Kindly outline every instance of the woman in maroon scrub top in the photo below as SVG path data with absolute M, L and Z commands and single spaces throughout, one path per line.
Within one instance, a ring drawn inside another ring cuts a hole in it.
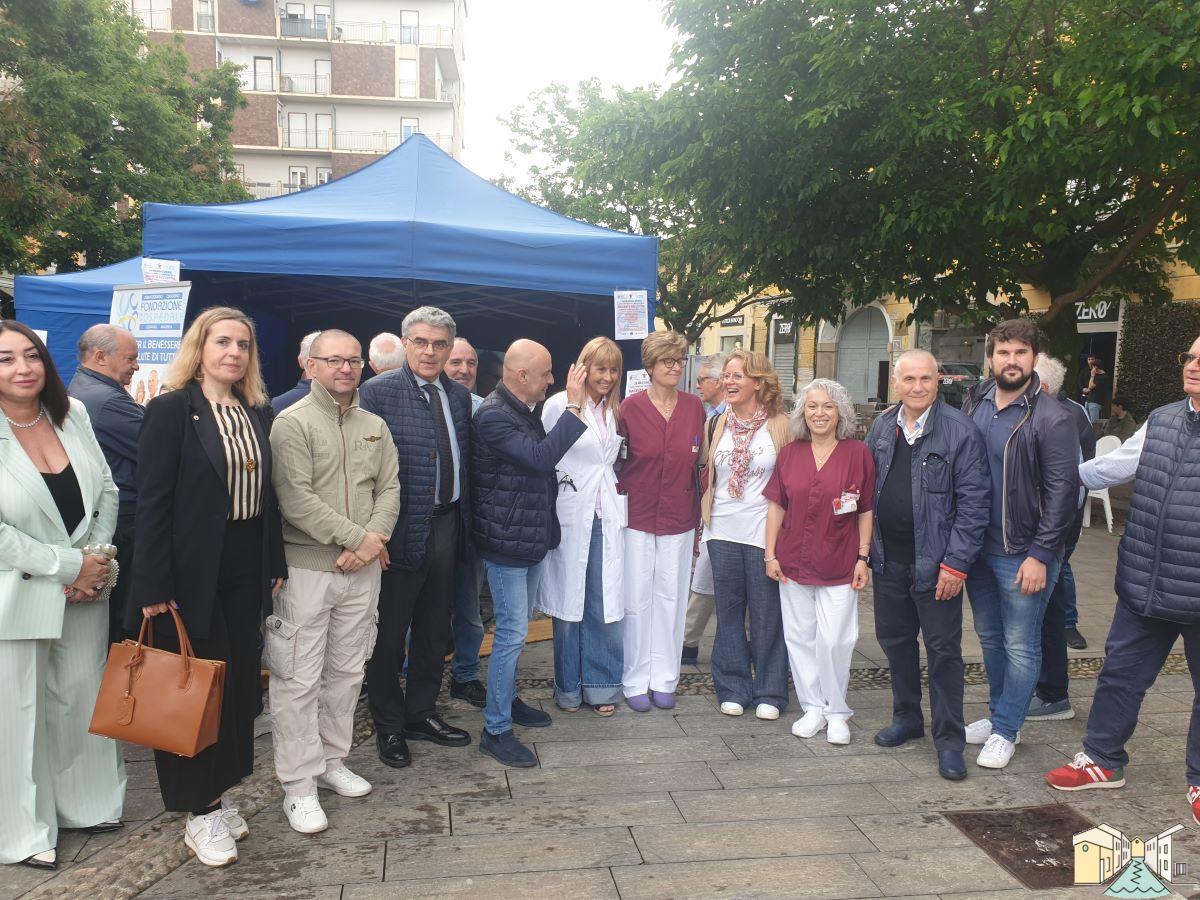
M 794 735 L 808 739 L 826 728 L 829 744 L 849 744 L 851 710 L 845 701 L 851 660 L 858 633 L 858 593 L 868 582 L 867 557 L 871 540 L 875 466 L 867 446 L 854 438 L 855 411 L 850 393 L 838 382 L 818 378 L 802 389 L 791 419 L 794 440 L 781 451 L 772 479 L 763 493 L 770 501 L 766 530 L 766 573 L 779 584 L 784 634 L 794 683 L 804 715 L 791 726 Z
M 678 681 L 695 531 L 701 518 L 695 476 L 707 416 L 699 397 L 677 390 L 687 352 L 687 339 L 673 331 L 651 333 L 642 344 L 642 361 L 652 383 L 648 390 L 632 395 L 620 405 L 620 431 L 626 440 L 626 457 L 619 467 L 619 488 L 628 498 L 628 527 L 625 533 L 625 553 L 623 643 L 624 655 L 623 692 L 632 710 L 646 712 L 653 704 L 665 709 L 675 707 L 674 694 Z

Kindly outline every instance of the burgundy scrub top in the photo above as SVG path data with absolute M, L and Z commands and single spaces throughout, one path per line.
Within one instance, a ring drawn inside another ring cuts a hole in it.
M 809 441 L 795 440 L 785 446 L 779 455 L 773 475 L 763 495 L 786 510 L 775 548 L 775 555 L 786 578 L 801 584 L 815 586 L 837 586 L 851 583 L 859 548 L 858 514 L 871 510 L 874 494 L 875 464 L 865 443 L 850 439 L 840 441 L 822 468 L 818 471 Z M 856 511 L 839 514 L 835 513 L 835 503 L 845 494 L 858 494 Z
M 647 392 L 642 391 L 626 399 L 621 405 L 619 433 L 626 438 L 626 457 L 618 469 L 618 490 L 628 496 L 628 528 L 656 535 L 677 535 L 696 528 L 700 520 L 700 498 L 696 491 L 696 468 L 704 435 L 706 416 L 702 402 L 695 395 L 679 392 L 677 404 L 669 421 L 665 420 L 653 404 Z

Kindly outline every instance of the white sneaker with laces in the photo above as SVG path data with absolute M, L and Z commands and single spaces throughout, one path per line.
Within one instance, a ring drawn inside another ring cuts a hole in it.
M 220 810 L 235 841 L 241 840 L 248 836 L 249 832 L 248 825 L 244 818 L 240 815 L 238 808 L 229 804 L 223 796 Z
M 328 820 L 319 802 L 317 795 L 313 794 L 299 797 L 285 796 L 284 803 L 284 811 L 291 829 L 303 834 L 315 834 L 328 829 Z
M 758 719 L 767 720 L 776 720 L 780 717 L 780 712 L 778 708 L 772 705 L 765 703 L 761 703 L 757 706 L 755 714 Z
M 231 833 L 222 810 L 218 809 L 213 812 L 198 816 L 189 814 L 185 822 L 184 842 L 202 864 L 212 867 L 223 867 L 236 862 L 238 858 L 236 843 Z
M 324 774 L 316 779 L 317 786 L 331 790 L 342 797 L 355 798 L 365 796 L 373 791 L 372 785 L 363 778 L 351 771 L 343 765 Z
M 851 741 L 851 734 L 846 720 L 842 719 L 827 720 L 827 739 L 828 743 L 836 745 L 848 745 Z
M 1015 748 L 1015 743 L 1010 741 L 998 734 L 992 734 L 987 740 L 977 759 L 977 764 L 982 767 L 997 769 L 1002 769 L 1006 767 L 1012 758 Z
M 820 709 L 814 708 L 805 712 L 803 716 L 794 722 L 791 729 L 793 735 L 802 738 L 811 738 L 825 728 L 826 722 L 823 713 Z
M 966 743 L 974 745 L 982 745 L 986 743 L 992 732 L 992 727 L 990 719 L 985 718 L 966 725 L 965 736 Z
M 720 704 L 720 712 L 726 715 L 733 716 L 739 716 L 743 715 L 744 709 L 741 704 L 735 702 L 727 701 Z

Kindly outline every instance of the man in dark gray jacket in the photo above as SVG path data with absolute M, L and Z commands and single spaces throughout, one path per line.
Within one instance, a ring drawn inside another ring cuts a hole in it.
M 1077 505 L 1079 445 L 1077 428 L 1069 411 L 1053 397 L 1043 394 L 1033 365 L 1043 342 L 1039 330 L 1030 320 L 1015 319 L 1002 322 L 988 335 L 985 350 L 994 377 L 973 388 L 964 410 L 973 420 L 982 437 L 992 484 L 992 503 L 982 553 L 968 575 L 967 590 L 988 676 L 990 717 L 971 723 L 966 730 L 967 743 L 984 745 L 976 762 L 983 767 L 1003 769 L 1012 758 L 1041 667 L 1041 629 L 1049 595 L 1056 581 Z
M 1050 786 L 1063 791 L 1120 787 L 1125 783 L 1124 769 L 1129 760 L 1125 745 L 1134 732 L 1144 695 L 1154 682 L 1177 639 L 1183 639 L 1193 683 L 1200 683 L 1200 514 L 1200 341 L 1198 337 L 1187 352 L 1179 354 L 1186 400 L 1173 402 L 1152 412 L 1140 429 L 1117 450 L 1081 465 L 1080 476 L 1089 491 L 1134 481 L 1133 496 L 1117 559 L 1116 593 L 1118 600 L 1106 644 L 1106 658 L 1094 696 L 1082 749 L 1072 762 L 1045 775 Z M 1194 820 L 1200 825 L 1200 715 L 1194 706 L 1187 742 L 1187 794 Z
M 978 555 L 990 514 L 990 480 L 981 439 L 969 417 L 938 399 L 938 363 L 931 353 L 911 349 L 896 359 L 893 384 L 900 403 L 877 418 L 866 441 L 876 464 L 875 526 L 870 557 L 876 580 L 874 595 L 876 633 L 892 671 L 893 721 L 874 736 L 878 746 L 895 747 L 924 735 L 918 633 L 922 634 L 927 649 L 932 729 L 940 776 L 952 780 L 965 779 L 963 695 L 964 672 L 961 648 L 963 583 Z

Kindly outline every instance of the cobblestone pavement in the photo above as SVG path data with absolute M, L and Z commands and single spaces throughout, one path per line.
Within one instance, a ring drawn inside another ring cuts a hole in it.
M 976 767 L 969 753 L 969 778 L 958 784 L 939 779 L 929 737 L 892 751 L 874 746 L 872 734 L 891 719 L 886 675 L 865 650 L 852 680 L 852 743 L 846 748 L 790 736 L 794 705 L 776 722 L 721 716 L 703 666 L 691 670 L 677 709 L 637 715 L 623 706 L 612 719 L 558 711 L 549 697 L 550 644 L 527 649 L 522 694 L 554 715 L 553 727 L 523 732 L 537 750 L 538 768 L 508 771 L 472 747 L 451 749 L 413 743 L 414 766 L 396 772 L 377 761 L 368 723 L 362 719 L 349 765 L 376 786 L 368 798 L 350 801 L 321 792 L 331 829 L 319 836 L 301 836 L 287 827 L 271 765 L 269 737 L 260 739 L 258 766 L 236 795 L 252 829 L 236 866 L 206 870 L 182 847 L 180 818 L 162 813 L 148 752 L 130 747 L 127 825 L 122 832 L 89 838 L 68 831 L 58 847 L 64 866 L 51 876 L 12 866 L 0 873 L 0 897 L 224 897 L 335 900 L 470 895 L 489 898 L 844 897 L 1100 897 L 1100 887 L 1030 892 L 941 816 L 944 811 L 1068 804 L 1090 819 L 1145 837 L 1182 822 L 1174 856 L 1200 874 L 1200 836 L 1184 797 L 1184 747 L 1194 692 L 1184 665 L 1175 657 L 1145 700 L 1124 790 L 1060 794 L 1044 786 L 1041 773 L 1077 752 L 1095 684 L 1096 656 L 1110 616 L 1113 538 L 1094 529 L 1085 540 L 1079 566 L 1083 630 L 1094 646 L 1074 664 L 1075 720 L 1026 725 L 1013 762 L 1001 773 Z M 966 686 L 967 721 L 986 715 L 986 685 L 977 671 Z M 482 715 L 464 703 L 448 702 L 445 718 L 478 736 Z M 1190 874 L 1174 884 L 1181 896 L 1200 895 Z M 870 624 L 870 598 L 865 599 L 864 637 Z

